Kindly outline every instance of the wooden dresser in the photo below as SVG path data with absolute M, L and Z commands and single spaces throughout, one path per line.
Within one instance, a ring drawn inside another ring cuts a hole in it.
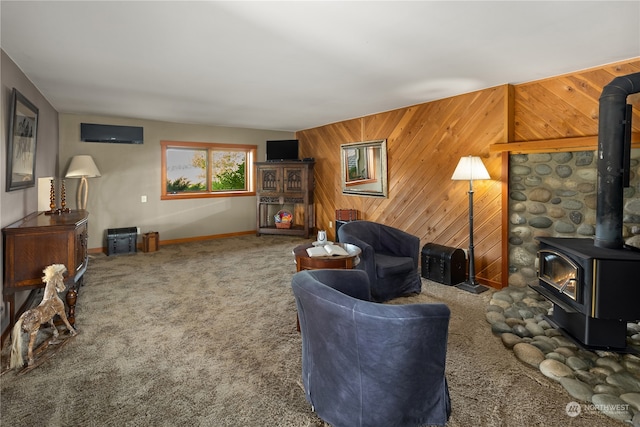
M 35 212 L 20 220 L 2 229 L 4 249 L 4 272 L 3 297 L 9 304 L 10 328 L 16 321 L 15 292 L 37 289 L 46 286 L 42 281 L 43 269 L 52 264 L 64 264 L 68 270 L 65 282 L 68 288 L 66 299 L 69 309 L 69 321 L 73 325 L 75 321 L 75 307 L 79 283 L 87 267 L 88 259 L 88 211 L 72 211 L 68 213 L 47 215 L 43 212 Z

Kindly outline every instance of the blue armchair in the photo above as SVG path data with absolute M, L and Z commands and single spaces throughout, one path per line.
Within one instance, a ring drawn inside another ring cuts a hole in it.
M 350 243 L 360 247 L 362 251 L 360 264 L 356 268 L 363 270 L 367 273 L 371 286 L 371 294 L 373 299 L 378 302 L 383 302 L 393 298 L 421 292 L 421 281 L 418 271 L 418 264 L 420 249 L 420 243 L 419 238 L 396 228 L 369 221 L 352 221 L 341 226 L 338 231 L 339 242 Z
M 389 305 L 368 301 L 369 285 L 366 273 L 356 270 L 308 270 L 294 274 L 292 288 L 296 301 L 302 335 L 302 377 L 306 398 L 318 416 L 335 427 L 378 427 L 436 425 L 445 425 L 451 412 L 450 399 L 445 374 L 445 364 L 450 310 L 445 304 L 423 304 Z

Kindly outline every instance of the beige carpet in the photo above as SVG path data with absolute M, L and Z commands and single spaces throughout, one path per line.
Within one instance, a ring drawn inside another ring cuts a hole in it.
M 12 371 L 1 376 L 0 424 L 4 426 L 324 426 L 323 422 L 311 412 L 300 385 L 300 337 L 296 330 L 295 306 L 289 282 L 296 269 L 290 251 L 303 240 L 281 236 L 244 236 L 179 245 L 162 246 L 158 252 L 109 257 L 96 255 L 90 261 L 78 303 L 77 324 L 80 334 L 54 357 L 26 375 L 18 376 Z M 491 294 L 473 295 L 451 287 L 423 280 L 423 294 L 394 303 L 439 301 L 450 305 L 451 315 L 447 368 L 453 411 L 448 426 L 587 426 L 624 425 L 587 408 L 575 419 L 566 415 L 565 406 L 573 400 L 560 386 L 517 360 L 491 332 L 484 313 Z

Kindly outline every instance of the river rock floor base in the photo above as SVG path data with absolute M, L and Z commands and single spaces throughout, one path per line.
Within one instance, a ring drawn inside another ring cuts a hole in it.
M 627 327 L 627 344 L 631 352 L 623 354 L 617 352 L 586 349 L 565 335 L 545 318 L 551 313 L 553 304 L 528 287 L 510 286 L 493 294 L 487 309 L 486 316 L 494 334 L 500 337 L 505 347 L 512 350 L 517 358 L 526 365 L 539 371 L 550 380 L 559 382 L 572 397 L 577 401 L 589 404 L 611 418 L 625 422 L 636 427 L 640 427 L 640 322 L 628 322 Z

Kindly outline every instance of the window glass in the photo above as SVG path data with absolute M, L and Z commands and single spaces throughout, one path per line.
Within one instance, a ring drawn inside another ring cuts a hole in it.
M 161 199 L 167 200 L 175 199 L 203 197 L 238 196 L 255 195 L 254 189 L 253 164 L 257 151 L 257 146 L 253 145 L 222 144 L 216 143 L 196 143 L 169 141 L 162 141 L 162 190 Z
M 186 148 L 168 148 L 166 151 L 167 167 L 166 174 L 166 193 L 202 191 L 206 191 L 207 150 L 198 150 Z
M 211 167 L 212 171 L 212 191 L 242 190 L 246 190 L 246 178 L 245 174 L 246 162 L 246 153 L 238 151 L 222 151 L 214 150 L 212 153 Z

